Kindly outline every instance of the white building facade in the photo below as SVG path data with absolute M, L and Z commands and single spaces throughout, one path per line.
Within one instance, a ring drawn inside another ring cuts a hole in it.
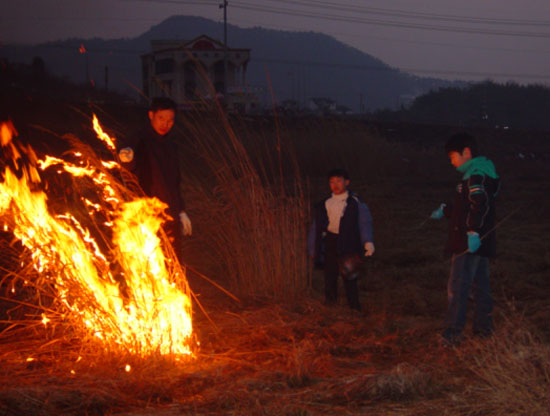
M 143 92 L 149 98 L 160 96 L 167 96 L 171 98 L 181 107 L 186 107 L 203 104 L 216 97 L 223 100 L 228 109 L 238 112 L 246 112 L 258 104 L 258 93 L 246 85 L 246 73 L 247 65 L 250 59 L 250 49 L 225 48 L 223 44 L 205 35 L 190 41 L 172 40 L 151 40 L 151 53 L 142 56 L 142 70 Z

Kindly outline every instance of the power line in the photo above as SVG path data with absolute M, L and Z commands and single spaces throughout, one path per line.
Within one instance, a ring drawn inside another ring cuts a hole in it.
M 502 19 L 429 13 L 406 10 L 359 6 L 319 0 L 265 0 L 279 4 L 282 3 L 299 6 L 330 10 L 345 11 L 353 13 L 381 15 L 400 18 L 448 21 L 463 23 L 522 26 L 537 26 L 550 28 L 550 21 L 523 19 L 512 19 L 506 18 Z M 330 20 L 333 16 L 335 20 L 348 19 L 353 22 L 359 21 L 355 16 L 336 16 L 323 14 L 309 10 L 308 11 L 284 8 L 237 0 L 230 3 L 232 7 L 255 11 L 260 11 L 291 15 L 298 15 L 302 17 L 317 17 Z M 214 5 L 218 3 L 214 0 L 205 0 L 201 2 L 190 0 L 119 0 L 123 1 L 129 1 L 151 3 L 182 4 L 205 4 Z M 414 23 L 393 22 L 400 25 L 411 25 L 416 28 L 439 30 L 446 28 L 439 26 L 431 26 Z M 454 31 L 473 30 L 467 28 L 452 27 L 446 31 Z M 489 34 L 508 34 L 514 36 L 516 32 L 490 32 Z M 518 36 L 541 35 L 527 32 Z M 391 24 L 392 22 L 383 21 L 379 21 L 380 24 Z M 550 34 L 543 34 L 545 38 Z M 483 34 L 489 33 L 483 30 Z
M 409 28 L 440 31 L 513 36 L 520 36 L 545 38 L 550 37 L 550 33 L 519 32 L 483 29 L 452 27 L 402 22 L 360 18 L 356 17 L 329 14 L 311 11 L 296 10 L 283 7 L 272 7 L 240 0 L 231 0 L 231 6 L 241 9 L 318 19 Z M 545 26 L 546 22 L 526 20 L 473 18 L 465 16 L 440 15 L 427 13 L 409 12 L 398 10 L 355 6 L 340 4 L 328 1 L 312 0 L 280 0 L 276 2 L 307 7 L 315 7 L 332 10 L 336 8 L 343 11 L 367 14 L 383 14 L 396 17 L 455 19 L 452 21 L 458 21 L 470 23 L 499 24 L 514 22 L 518 25 L 530 25 Z M 520 74 L 490 73 L 466 71 L 424 69 L 420 68 L 400 68 L 401 71 L 417 73 L 487 77 L 506 78 L 520 77 L 528 79 L 550 79 L 550 75 L 540 74 Z M 253 60 L 258 62 L 297 65 L 311 65 L 341 68 L 367 70 L 385 70 L 390 71 L 397 70 L 390 67 L 377 67 L 352 64 L 338 64 L 308 61 L 293 61 L 258 57 Z M 190 1 L 180 0 L 118 0 L 128 2 L 163 3 L 181 5 L 196 4 L 212 6 L 219 6 L 219 0 Z M 122 50 L 93 49 L 88 52 L 131 54 L 142 54 L 146 51 L 128 50 Z M 139 18 L 135 19 L 110 17 L 102 20 L 153 20 L 146 18 Z M 94 20 L 99 18 L 89 17 L 80 20 Z M 408 12 L 408 16 L 401 15 Z
M 134 2 L 153 3 L 157 3 L 174 4 L 179 5 L 183 4 L 196 5 L 217 5 L 219 1 L 215 0 L 204 0 L 200 1 L 194 0 L 118 0 L 124 2 Z
M 550 50 L 531 49 L 519 48 L 484 47 L 482 47 L 452 43 L 416 40 L 384 37 L 369 35 L 369 39 L 375 39 L 385 41 L 405 43 L 431 45 L 445 47 L 462 48 L 478 50 L 502 51 L 513 52 L 550 53 Z M 299 32 L 307 33 L 303 28 L 295 26 L 276 24 L 278 25 L 268 25 L 262 24 L 261 28 L 276 30 L 284 29 Z M 364 35 L 330 31 L 328 34 L 334 37 L 338 36 L 348 38 L 359 38 L 364 39 Z M 257 22 L 244 19 L 238 18 L 233 20 L 233 22 L 257 26 Z
M 550 33 L 538 32 L 511 31 L 470 27 L 446 26 L 430 24 L 356 17 L 356 16 L 330 14 L 309 10 L 309 11 L 265 5 L 237 0 L 231 0 L 231 6 L 238 9 L 260 12 L 334 21 L 395 27 L 433 31 L 491 35 L 498 36 L 507 36 L 541 38 L 550 38 Z M 480 18 L 425 13 L 377 8 L 369 8 L 345 5 L 326 1 L 304 0 L 277 0 L 277 3 L 284 3 L 343 11 L 366 14 L 382 14 L 395 17 L 452 21 L 464 23 L 511 25 L 524 25 L 550 27 L 550 22 L 530 20 L 506 19 Z M 125 0 L 129 1 L 144 1 L 160 3 L 181 4 L 190 4 L 184 0 Z
M 158 21 L 160 18 L 135 18 L 113 17 L 92 17 L 94 16 L 78 17 L 73 16 L 69 17 L 53 16 L 49 17 L 41 16 L 31 16 L 23 17 L 20 16 L 16 17 L 10 17 L 9 20 L 12 21 L 64 21 L 68 20 L 75 21 L 134 21 Z M 0 18 L 0 22 L 1 21 L 7 18 Z
M 550 78 L 550 74 L 505 73 L 492 73 L 486 72 L 464 71 L 436 69 L 414 68 L 394 68 L 385 64 L 378 66 L 358 64 L 335 63 L 319 61 L 294 60 L 288 59 L 260 57 L 253 57 L 250 62 L 292 65 L 300 65 L 357 70 L 392 71 L 407 73 L 419 73 L 430 74 L 451 75 L 470 76 L 494 78 L 514 78 L 537 79 L 545 80 Z M 87 53 L 106 53 L 129 54 L 143 54 L 148 52 L 143 50 L 123 49 L 87 48 L 86 49 Z M 73 50 L 78 54 L 78 46 L 58 45 L 44 45 L 41 47 L 52 48 L 56 48 Z
M 351 23 L 368 24 L 388 27 L 389 26 L 394 27 L 446 32 L 450 32 L 472 34 L 481 34 L 501 36 L 529 37 L 538 38 L 550 38 L 550 33 L 530 32 L 495 30 L 479 28 L 468 28 L 453 26 L 454 27 L 401 22 L 389 20 L 368 19 L 364 18 L 346 16 L 313 12 L 307 12 L 279 7 L 261 6 L 243 1 L 232 1 L 232 7 L 253 11 L 265 12 L 285 15 L 344 22 Z
M 302 61 L 256 57 L 253 61 L 268 63 L 274 63 L 292 65 L 304 65 L 318 67 L 322 66 L 325 67 L 358 70 L 390 71 L 401 72 L 407 72 L 448 75 L 462 75 L 482 77 L 507 78 L 515 78 L 519 77 L 533 79 L 550 79 L 550 74 L 527 74 L 515 73 L 511 74 L 505 73 L 495 73 L 468 71 L 446 70 L 414 68 L 401 68 L 397 69 L 389 66 L 377 66 L 356 64 L 334 63 L 318 61 Z
M 375 7 L 367 7 L 320 0 L 264 0 L 279 4 L 282 3 L 306 7 L 315 7 L 321 9 L 344 11 L 348 11 L 354 13 L 383 15 L 397 17 L 433 20 L 452 21 L 464 23 L 488 24 L 501 25 L 536 26 L 550 27 L 550 21 L 525 19 L 491 18 L 444 14 L 429 13 L 398 9 L 390 9 Z M 129 2 L 161 3 L 172 4 L 205 4 L 214 5 L 218 3 L 217 0 L 205 0 L 201 1 L 191 0 L 118 0 Z M 262 6 L 257 3 L 248 3 L 248 6 L 262 7 L 267 9 L 274 7 L 266 5 Z M 243 7 L 245 2 L 231 1 L 232 5 L 240 2 Z M 291 12 L 293 9 L 286 9 Z
M 369 39 L 376 39 L 385 41 L 440 46 L 445 47 L 464 48 L 478 50 L 491 50 L 496 51 L 519 52 L 541 53 L 548 54 L 550 50 L 530 49 L 520 48 L 480 47 L 440 42 L 392 38 L 369 35 Z M 99 17 L 95 17 L 77 18 L 71 17 L 71 20 L 77 20 L 86 21 L 90 20 L 113 21 L 147 21 L 158 22 L 159 18 L 121 18 L 111 17 L 107 18 Z M 284 25 L 268 25 L 262 24 L 262 28 L 277 30 L 283 29 L 306 32 L 302 27 Z M 47 20 L 54 21 L 65 20 L 68 18 L 58 17 L 32 17 L 28 18 L 12 18 L 9 20 Z M 330 31 L 331 36 L 338 36 L 350 38 L 362 38 L 365 36 L 355 34 Z M 257 27 L 257 22 L 238 18 L 232 22 L 256 25 Z M 144 0 L 133 0 L 136 1 L 146 1 Z M 156 0 L 147 0 L 151 2 Z M 122 0 L 125 1 L 132 1 L 130 0 Z
M 457 33 L 538 38 L 550 38 L 550 33 L 501 30 L 470 27 L 448 26 L 392 20 L 384 20 L 344 15 L 329 14 L 320 12 L 299 10 L 295 9 L 261 5 L 244 1 L 235 0 L 231 2 L 231 6 L 238 9 L 291 16 L 297 16 L 306 18 L 390 27 Z M 304 0 L 277 0 L 277 2 L 305 6 L 313 6 L 331 10 L 337 10 L 365 14 L 376 14 L 402 18 L 441 20 L 466 23 L 508 25 L 513 25 L 550 27 L 550 23 L 543 21 L 508 19 L 475 18 L 471 17 L 432 14 L 397 10 L 340 5 L 336 3 L 326 1 Z M 182 0 L 118 0 L 128 2 L 155 3 L 182 5 L 195 5 L 210 6 L 219 5 L 217 0 L 190 1 Z M 154 21 L 158 19 L 146 18 L 100 17 L 73 17 L 69 19 L 82 21 L 89 20 L 131 21 L 137 20 L 148 21 Z M 16 17 L 9 20 L 63 20 L 68 18 L 56 17 Z
M 533 20 L 523 19 L 502 19 L 439 14 L 419 12 L 407 10 L 389 9 L 374 7 L 362 7 L 354 5 L 348 5 L 326 1 L 312 0 L 267 0 L 279 3 L 285 3 L 308 7 L 312 6 L 324 9 L 354 12 L 352 13 L 373 14 L 406 18 L 435 20 L 482 24 L 506 25 L 533 26 L 541 26 L 546 27 L 550 26 L 550 21 Z

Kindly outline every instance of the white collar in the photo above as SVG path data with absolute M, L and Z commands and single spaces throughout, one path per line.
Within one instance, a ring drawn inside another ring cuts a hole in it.
M 346 200 L 348 197 L 350 192 L 346 191 L 341 194 L 335 195 L 337 194 L 332 193 L 332 198 L 336 199 L 337 200 Z

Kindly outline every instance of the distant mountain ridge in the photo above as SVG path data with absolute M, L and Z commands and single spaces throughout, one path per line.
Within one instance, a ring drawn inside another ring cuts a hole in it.
M 244 28 L 228 24 L 228 46 L 251 49 L 251 59 L 247 69 L 246 80 L 249 85 L 264 88 L 266 101 L 271 102 L 270 89 L 278 102 L 291 98 L 303 104 L 311 97 L 324 97 L 329 98 L 356 111 L 383 108 L 398 108 L 404 98 L 417 96 L 436 88 L 455 85 L 447 81 L 410 75 L 392 68 L 380 60 L 347 45 L 327 35 L 313 32 L 294 32 L 266 29 L 258 27 Z M 157 39 L 175 39 L 190 40 L 204 34 L 223 42 L 223 24 L 205 18 L 192 16 L 172 16 L 136 38 L 128 39 L 71 39 L 32 46 L 4 45 L 0 48 L 0 56 L 12 62 L 29 62 L 36 56 L 42 57 L 49 72 L 76 82 L 85 82 L 88 76 L 98 86 L 121 90 L 141 90 L 141 68 L 140 55 L 150 52 L 150 41 Z M 86 50 L 85 55 L 78 51 L 82 44 Z

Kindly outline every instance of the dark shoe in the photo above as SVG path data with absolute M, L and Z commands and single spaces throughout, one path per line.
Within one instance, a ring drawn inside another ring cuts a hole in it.
M 349 305 L 350 309 L 359 313 L 361 312 L 361 306 L 359 305 Z
M 460 345 L 460 344 L 463 340 L 463 336 L 459 333 L 458 334 L 452 330 L 447 329 L 443 333 L 440 338 L 440 345 L 446 347 L 456 347 Z
M 441 336 L 438 339 L 438 346 L 442 348 L 453 348 L 457 345 L 455 344 L 449 340 Z
M 493 330 L 485 331 L 474 330 L 473 333 L 473 337 L 480 339 L 486 339 L 491 337 L 493 333 Z

